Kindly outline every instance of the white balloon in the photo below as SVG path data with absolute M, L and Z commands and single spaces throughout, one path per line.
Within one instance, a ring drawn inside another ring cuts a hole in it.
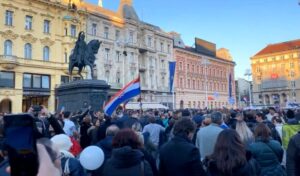
M 100 148 L 96 146 L 90 146 L 86 148 L 81 152 L 79 159 L 80 162 L 83 167 L 88 170 L 95 170 L 101 166 L 103 164 L 104 160 L 104 154 L 101 148 Z

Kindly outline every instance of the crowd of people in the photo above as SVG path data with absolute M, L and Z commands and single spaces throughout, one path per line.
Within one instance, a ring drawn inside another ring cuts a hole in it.
M 44 106 L 40 109 L 33 107 L 28 112 L 32 114 L 35 120 L 37 128 L 44 140 L 51 139 L 47 141 L 54 152 L 45 151 L 44 142 L 38 142 L 37 147 L 40 163 L 38 175 L 46 176 L 51 175 L 56 176 L 60 175 L 79 176 L 214 176 L 300 176 L 300 112 L 296 110 L 282 110 L 271 107 L 264 110 L 238 110 L 220 109 L 212 110 L 188 109 L 172 111 L 149 110 L 143 111 L 117 109 L 112 117 L 105 115 L 102 111 L 96 112 L 92 111 L 90 107 L 84 110 L 74 113 L 63 111 L 51 115 Z M 88 170 L 82 166 L 78 158 L 83 150 L 90 146 L 96 146 L 102 149 L 104 156 L 104 163 L 98 168 L 94 170 Z M 9 175 L 8 157 L 4 152 L 0 152 L 0 175 Z M 4 141 L 3 132 L 3 121 L 0 114 L 0 143 Z M 4 151 L 1 144 L 0 151 Z

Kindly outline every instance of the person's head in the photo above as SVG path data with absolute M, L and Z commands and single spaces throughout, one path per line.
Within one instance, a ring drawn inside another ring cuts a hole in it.
M 173 131 L 174 136 L 189 137 L 187 138 L 192 139 L 193 135 L 195 131 L 196 127 L 195 123 L 189 118 L 185 117 L 182 118 L 178 121 L 175 123 Z
M 215 113 L 214 111 L 211 115 L 211 122 L 216 124 L 221 125 L 223 121 L 222 118 L 222 113 L 217 111 Z
M 271 132 L 268 126 L 263 123 L 259 123 L 255 128 L 254 133 L 254 135 L 256 139 L 259 138 L 263 141 L 267 142 L 268 141 L 269 141 L 271 133 Z
M 189 110 L 187 109 L 186 109 L 182 111 L 182 117 L 190 117 L 190 115 L 191 115 Z
M 149 123 L 155 123 L 156 120 L 154 116 L 150 116 L 148 119 Z
M 274 107 L 269 107 L 268 110 L 269 108 L 269 112 L 272 116 L 276 111 Z
M 139 138 L 136 133 L 132 130 L 127 128 L 128 129 L 123 129 L 118 132 L 113 139 L 112 144 L 113 148 L 119 148 L 127 146 L 130 146 L 131 148 L 136 149 L 142 148 L 142 144 L 139 139 Z
M 137 132 L 141 132 L 142 131 L 142 127 L 140 123 L 139 122 L 135 122 L 132 126 L 132 128 L 131 129 Z
M 253 139 L 253 134 L 247 125 L 245 121 L 240 121 L 236 123 L 236 130 L 237 132 L 240 136 L 242 141 L 245 142 L 246 142 Z
M 278 124 L 282 124 L 282 119 L 280 117 L 276 116 L 275 115 L 272 119 L 272 123 L 275 125 Z
M 220 133 L 218 137 L 215 145 L 213 154 L 211 155 L 211 159 L 212 158 L 216 161 L 217 169 L 231 176 L 235 167 L 244 165 L 246 162 L 246 151 L 243 143 L 240 138 L 240 137 L 236 131 L 231 129 L 225 129 Z
M 259 112 L 260 113 L 256 113 L 255 118 L 256 121 L 259 122 L 263 122 L 264 118 L 265 120 L 265 115 L 263 113 Z
M 286 114 L 287 118 L 289 119 L 293 119 L 295 116 L 294 111 L 290 109 L 289 109 Z
M 239 121 L 244 121 L 244 119 L 243 114 L 238 112 L 236 115 L 236 120 Z
M 211 124 L 212 123 L 211 116 L 210 114 L 206 114 L 203 116 L 204 120 L 202 122 L 202 126 L 207 126 Z
M 64 119 L 65 118 L 69 118 L 71 114 L 71 112 L 69 111 L 64 111 L 63 114 Z
M 63 151 L 69 151 L 70 149 L 73 145 L 72 141 L 71 141 L 70 137 L 64 134 L 58 134 L 60 135 L 56 135 L 51 138 L 51 140 L 55 148 L 56 147 L 58 150 Z
M 106 130 L 106 136 L 114 136 L 118 133 L 120 129 L 115 125 L 113 125 L 109 126 Z

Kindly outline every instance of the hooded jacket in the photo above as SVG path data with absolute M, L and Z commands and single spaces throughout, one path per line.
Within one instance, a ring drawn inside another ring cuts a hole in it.
M 129 146 L 113 149 L 112 153 L 112 157 L 105 163 L 102 175 L 105 176 L 121 176 L 119 175 L 126 176 L 141 176 L 143 171 L 144 172 L 144 176 L 153 176 L 152 170 L 149 164 L 145 159 L 144 161 L 144 154 L 138 149 L 133 149 Z

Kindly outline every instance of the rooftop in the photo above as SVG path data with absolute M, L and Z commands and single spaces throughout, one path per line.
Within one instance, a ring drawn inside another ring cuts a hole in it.
M 273 53 L 287 51 L 289 50 L 300 49 L 300 39 L 296 40 L 294 40 L 280 43 L 272 44 L 270 44 L 256 54 L 254 55 L 257 56 L 269 54 L 271 54 Z

